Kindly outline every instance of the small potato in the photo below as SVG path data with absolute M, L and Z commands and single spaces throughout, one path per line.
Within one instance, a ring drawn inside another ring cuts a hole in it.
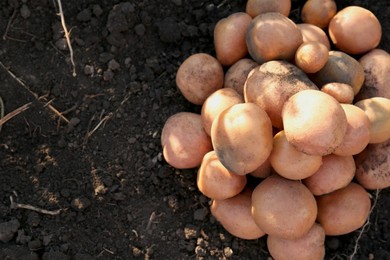
M 377 47 L 380 42 L 382 34 L 382 30 L 380 22 L 372 12 L 362 7 L 356 6 L 348 6 L 337 13 L 332 19 L 329 24 L 329 35 L 332 41 L 337 48 L 349 54 L 361 54 L 369 51 Z
M 251 197 L 252 191 L 248 189 L 239 194 L 234 197 L 228 199 L 222 200 L 213 200 L 212 204 L 210 209 L 211 213 L 230 234 L 239 238 L 248 240 L 257 239 L 265 235 L 265 234 L 256 224 L 252 216 L 251 211 Z
M 354 160 L 352 156 L 341 156 L 330 154 L 322 158 L 322 164 L 320 168 L 314 174 L 307 178 L 302 181 L 315 196 L 323 195 L 345 187 L 351 182 L 354 177 L 355 172 L 356 168 Z
M 236 104 L 243 103 L 244 101 L 243 97 L 234 90 L 230 88 L 223 88 L 216 91 L 207 98 L 202 107 L 201 111 L 201 115 L 204 128 L 207 134 L 211 136 L 211 129 L 212 123 L 219 113 L 228 108 Z
M 280 238 L 275 236 L 269 235 L 267 238 L 267 246 L 270 253 L 273 259 L 278 260 L 323 260 L 325 256 L 325 233 L 323 228 L 318 224 L 316 222 L 306 235 L 301 238 L 293 240 Z
M 257 185 L 252 194 L 252 214 L 255 221 L 259 228 L 269 235 L 285 239 L 298 239 L 306 235 L 314 224 L 317 214 L 317 207 L 315 199 L 311 192 L 299 181 L 288 180 L 277 175 L 271 175 Z
M 221 64 L 225 66 L 234 64 L 236 62 L 240 59 L 245 57 L 248 53 L 245 39 L 246 31 L 252 19 L 247 13 L 242 12 L 238 12 L 230 15 L 226 18 L 219 20 L 215 26 L 214 33 L 214 44 L 217 58 Z
M 295 57 L 295 64 L 306 73 L 313 73 L 317 72 L 324 67 L 327 61 L 329 56 L 328 49 L 325 45 L 319 42 L 308 42 L 300 45 L 300 46 L 296 52 Z
M 247 31 L 246 37 L 246 41 L 249 53 L 254 60 L 260 64 L 272 60 L 292 60 L 298 47 L 303 43 L 302 33 L 301 32 L 294 22 L 285 16 L 279 13 L 272 12 L 258 15 L 252 21 Z
M 301 31 L 303 38 L 303 42 L 312 42 L 312 41 L 316 42 L 320 42 L 326 46 L 329 51 L 331 48 L 329 39 L 325 32 L 320 28 L 319 27 L 312 24 L 304 23 L 300 23 L 302 24 L 297 24 L 298 27 Z
M 256 67 L 260 65 L 254 61 L 253 60 L 248 58 L 245 58 L 238 61 L 230 67 L 227 71 L 225 75 L 224 84 L 224 88 L 231 88 L 235 90 L 242 96 L 244 95 L 243 92 L 245 82 L 251 70 Z
M 332 82 L 333 83 L 328 83 L 321 87 L 321 91 L 330 95 L 336 99 L 339 103 L 350 104 L 353 102 L 354 98 L 354 92 L 353 88 L 349 85 L 344 83 Z
M 290 12 L 291 6 L 291 0 L 280 0 L 276 1 L 272 0 L 248 0 L 247 3 L 246 8 L 246 12 L 253 18 L 260 14 L 264 13 L 273 12 L 278 12 L 286 16 L 288 16 Z
M 337 8 L 336 4 L 334 0 L 308 0 L 304 5 L 301 12 L 301 17 L 304 22 L 315 25 L 322 29 L 326 28 L 331 20 L 337 12 Z
M 390 99 L 385 98 L 381 97 L 372 97 L 374 98 L 365 99 L 357 102 L 355 105 L 363 110 L 368 117 L 371 126 L 370 129 L 370 139 L 369 143 L 380 143 L 385 141 L 390 138 Z
M 221 200 L 233 197 L 240 193 L 244 188 L 247 181 L 246 176 L 240 175 L 235 174 L 229 171 L 221 164 L 213 150 L 205 155 L 203 159 L 200 167 L 197 174 L 197 184 L 199 191 L 203 193 L 206 197 L 217 200 Z
M 163 155 L 168 164 L 176 168 L 182 169 L 198 167 L 200 165 L 203 158 L 206 153 L 212 150 L 212 144 L 210 138 L 206 133 L 203 128 L 201 117 L 200 115 L 194 113 L 184 112 L 180 112 L 168 118 L 162 130 L 161 137 L 161 142 L 163 150 Z
M 341 104 L 347 118 L 347 131 L 342 142 L 336 149 L 333 153 L 342 156 L 354 155 L 359 153 L 363 151 L 368 144 L 370 139 L 370 122 L 367 116 L 362 109 L 356 106 L 349 104 Z
M 317 221 L 324 229 L 326 235 L 334 236 L 348 234 L 358 229 L 363 226 L 369 215 L 371 204 L 368 192 L 363 187 L 355 183 L 351 183 L 344 188 L 340 189 L 328 194 L 317 197 L 318 212 Z
M 286 136 L 284 131 L 281 131 L 274 136 L 273 149 L 270 156 L 270 161 L 273 169 L 280 175 L 288 179 L 294 180 L 298 180 L 306 178 L 314 174 L 320 167 L 322 163 L 322 156 L 314 156 L 303 153 L 294 148 L 287 140 Z
M 244 175 L 257 169 L 270 155 L 272 148 L 272 142 L 273 138 L 271 121 L 265 111 L 258 106 L 252 103 L 243 103 L 234 105 L 220 113 L 213 122 L 211 132 L 212 144 L 217 155 L 222 164 L 230 171 L 240 175 Z
M 198 105 L 202 105 L 206 98 L 218 89 L 222 88 L 224 79 L 224 72 L 222 66 L 217 59 L 206 53 L 198 53 L 190 56 L 180 65 L 176 75 L 176 83 L 179 89 L 185 98 L 192 103 Z

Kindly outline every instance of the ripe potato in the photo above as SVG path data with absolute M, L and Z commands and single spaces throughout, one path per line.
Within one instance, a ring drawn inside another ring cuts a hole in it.
M 356 106 L 349 104 L 341 104 L 347 118 L 347 131 L 342 142 L 336 149 L 333 153 L 342 156 L 354 155 L 359 153 L 363 151 L 368 144 L 370 139 L 370 122 L 367 116 L 362 109 Z
M 344 83 L 332 82 L 333 83 L 328 83 L 321 87 L 321 91 L 330 95 L 336 99 L 339 103 L 350 104 L 353 102 L 354 98 L 354 92 L 353 88 L 349 85 Z
M 203 158 L 206 153 L 212 150 L 212 144 L 210 138 L 206 133 L 203 128 L 201 116 L 197 114 L 188 112 L 180 112 L 168 118 L 163 127 L 161 135 L 161 142 L 163 150 L 163 155 L 168 164 L 179 169 L 193 168 L 200 165 Z
M 271 168 L 270 157 L 268 157 L 257 169 L 252 172 L 248 173 L 252 176 L 256 178 L 265 178 L 271 175 Z
M 308 0 L 304 5 L 301 12 L 301 19 L 306 23 L 312 24 L 317 26 L 322 29 L 326 28 L 331 20 L 337 12 L 337 8 L 336 4 L 334 0 Z
M 219 113 L 235 104 L 243 103 L 244 101 L 243 97 L 237 93 L 234 89 L 228 88 L 223 88 L 216 91 L 207 98 L 203 104 L 201 111 L 201 116 L 204 128 L 207 134 L 210 135 L 211 133 L 211 127 L 212 123 Z
M 234 105 L 220 113 L 214 121 L 212 125 L 211 132 L 212 144 L 217 155 L 222 164 L 230 171 L 240 175 L 243 175 L 251 172 L 258 168 L 270 155 L 272 148 L 272 142 L 273 138 L 271 121 L 265 111 L 258 106 L 252 103 L 243 103 Z
M 363 187 L 353 182 L 344 188 L 340 189 L 328 194 L 317 197 L 318 212 L 317 221 L 324 229 L 326 235 L 334 236 L 347 234 L 356 230 L 363 226 L 369 215 L 371 203 L 369 195 Z
M 293 240 L 280 238 L 275 236 L 269 235 L 267 238 L 267 246 L 270 253 L 273 259 L 278 260 L 323 260 L 325 256 L 325 233 L 323 228 L 319 224 L 315 223 L 306 235 L 301 238 Z
M 302 90 L 289 98 L 284 105 L 282 112 L 282 116 L 285 133 L 288 141 L 298 150 L 311 155 L 326 155 L 332 153 L 342 142 L 347 130 L 347 119 L 344 111 L 338 101 L 329 95 L 317 90 Z
M 280 0 L 276 1 L 272 0 L 248 0 L 247 3 L 246 8 L 246 12 L 253 18 L 260 14 L 264 13 L 273 12 L 278 12 L 286 16 L 288 16 L 290 12 L 291 6 L 291 0 Z
M 320 167 L 322 163 L 322 156 L 315 156 L 306 154 L 297 150 L 288 142 L 284 131 L 281 131 L 274 136 L 273 149 L 270 156 L 270 161 L 273 169 L 280 175 L 285 178 L 293 180 L 298 180 L 306 178 L 310 176 L 316 172 Z
M 224 84 L 224 88 L 231 88 L 235 90 L 242 96 L 244 95 L 243 92 L 245 82 L 251 70 L 260 65 L 254 61 L 253 60 L 248 58 L 245 58 L 238 61 L 230 67 L 227 71 L 225 75 Z
M 319 42 L 309 42 L 305 43 L 302 43 L 296 52 L 295 57 L 295 64 L 306 73 L 313 73 L 317 72 L 324 67 L 327 61 L 329 56 L 328 49 L 325 45 Z
M 247 181 L 246 176 L 240 175 L 235 174 L 227 170 L 221 163 L 216 156 L 215 151 L 211 151 L 205 155 L 203 159 L 200 167 L 197 174 L 197 186 L 200 192 L 202 192 L 206 197 L 217 200 L 221 200 L 225 199 L 230 198 L 238 194 L 243 190 L 245 186 Z
M 215 26 L 214 31 L 214 44 L 217 58 L 220 63 L 225 66 L 234 64 L 236 62 L 240 59 L 245 57 L 248 53 L 245 39 L 246 31 L 252 19 L 247 13 L 241 12 L 230 14 L 227 18 L 220 19 Z
M 345 187 L 351 182 L 354 177 L 356 168 L 354 160 L 352 156 L 341 156 L 330 154 L 322 158 L 322 165 L 314 174 L 307 178 L 302 181 L 314 195 L 317 196 L 333 192 L 334 191 Z
M 380 143 L 385 141 L 390 138 L 390 99 L 385 98 L 381 97 L 374 97 L 367 99 L 361 100 L 355 103 L 355 105 L 363 110 L 367 116 L 370 122 L 371 127 L 370 128 L 370 138 L 369 143 Z
M 298 239 L 306 235 L 314 224 L 317 214 L 317 207 L 315 199 L 311 192 L 300 182 L 286 179 L 276 175 L 271 175 L 257 185 L 252 194 L 252 214 L 255 221 L 259 228 L 269 235 L 285 239 Z
M 298 26 L 298 27 L 301 31 L 303 38 L 303 42 L 320 42 L 326 46 L 329 51 L 331 49 L 330 42 L 327 35 L 326 34 L 322 29 L 315 25 L 307 23 L 301 23 L 296 25 Z
M 256 224 L 252 216 L 251 211 L 251 198 L 252 190 L 246 190 L 241 193 L 231 198 L 223 200 L 213 200 L 210 210 L 211 210 L 211 213 L 230 234 L 239 238 L 248 240 L 257 239 L 265 235 L 265 234 Z
M 380 22 L 372 12 L 362 7 L 356 6 L 348 6 L 337 13 L 332 19 L 329 24 L 329 35 L 332 41 L 337 48 L 349 54 L 361 54 L 369 51 L 377 47 L 380 42 L 382 34 L 382 30 Z M 362 37 L 363 34 L 367 37 Z
M 199 53 L 189 56 L 180 66 L 176 75 L 176 83 L 183 96 L 190 102 L 197 105 L 202 105 L 206 98 L 218 89 L 222 88 L 224 79 L 224 72 L 222 66 L 217 59 L 206 53 Z
M 283 124 L 281 114 L 283 106 L 287 99 L 294 94 L 302 90 L 309 89 L 318 89 L 314 83 L 310 81 L 304 72 L 295 66 L 285 61 L 269 61 L 254 69 L 249 74 L 244 86 L 244 97 L 246 102 L 251 102 L 256 104 L 266 111 L 272 121 L 272 125 L 280 130 L 283 129 Z
M 258 15 L 252 21 L 247 31 L 246 37 L 246 41 L 249 53 L 254 60 L 260 64 L 268 61 L 281 59 L 282 60 L 289 60 L 293 59 L 296 51 L 303 41 L 302 34 L 301 32 L 294 22 L 280 13 L 272 12 Z

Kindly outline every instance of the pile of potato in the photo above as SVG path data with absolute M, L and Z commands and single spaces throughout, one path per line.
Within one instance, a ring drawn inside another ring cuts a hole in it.
M 164 125 L 161 136 L 164 158 L 171 166 L 181 169 L 198 167 L 197 184 L 200 191 L 211 200 L 211 213 L 229 233 L 243 239 L 255 239 L 267 235 L 268 250 L 274 259 L 323 259 L 325 254 L 324 240 L 326 235 L 335 236 L 349 233 L 361 228 L 369 217 L 371 203 L 368 190 L 390 188 L 390 103 L 390 55 L 385 51 L 377 48 L 381 39 L 381 25 L 373 13 L 361 7 L 351 6 L 338 11 L 334 0 L 308 0 L 300 11 L 303 23 L 297 24 L 288 18 L 291 7 L 291 0 L 248 0 L 245 12 L 234 13 L 218 22 L 214 31 L 215 57 L 205 53 L 193 54 L 182 63 L 177 72 L 176 79 L 177 86 L 187 101 L 202 107 L 201 114 L 181 112 L 171 116 Z M 255 188 L 247 182 L 257 180 Z

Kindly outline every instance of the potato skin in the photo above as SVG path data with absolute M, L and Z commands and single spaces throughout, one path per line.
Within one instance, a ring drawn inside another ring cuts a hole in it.
M 248 58 L 243 58 L 245 59 L 241 59 L 235 63 L 229 68 L 225 74 L 224 84 L 224 88 L 231 88 L 235 90 L 242 96 L 244 96 L 243 91 L 245 82 L 251 70 L 260 65 L 254 61 L 253 60 Z
M 212 144 L 210 138 L 203 129 L 202 121 L 200 115 L 194 113 L 184 112 L 180 112 L 168 118 L 163 127 L 161 135 L 161 142 L 163 150 L 163 155 L 168 164 L 179 169 L 193 168 L 200 165 L 204 155 L 208 152 L 212 150 Z
M 327 27 L 331 20 L 337 12 L 337 8 L 336 4 L 334 0 L 308 0 L 302 8 L 301 15 L 302 20 L 306 23 L 312 24 L 317 26 L 323 29 Z
M 333 97 L 341 103 L 347 104 L 351 104 L 353 102 L 354 98 L 354 92 L 353 88 L 349 85 L 344 83 L 332 82 L 333 83 L 328 83 L 321 87 L 321 91 L 330 95 Z
M 302 43 L 296 52 L 295 57 L 295 64 L 306 73 L 314 73 L 319 71 L 326 63 L 328 59 L 329 54 L 328 49 L 325 45 L 319 42 L 309 42 L 305 43 Z
M 315 25 L 306 23 L 301 23 L 296 25 L 298 26 L 298 27 L 301 31 L 303 38 L 303 42 L 320 42 L 326 46 L 329 51 L 331 48 L 329 39 L 325 32 L 322 29 Z
M 286 16 L 288 16 L 290 12 L 291 6 L 291 0 L 280 0 L 276 1 L 272 0 L 248 0 L 247 3 L 246 8 L 246 12 L 253 18 L 260 14 L 264 13 L 273 12 L 278 12 Z

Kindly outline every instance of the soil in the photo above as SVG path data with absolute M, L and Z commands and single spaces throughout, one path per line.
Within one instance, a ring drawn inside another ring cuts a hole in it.
M 209 200 L 200 194 L 196 186 L 196 170 L 175 170 L 163 160 L 160 144 L 160 135 L 163 124 L 169 116 L 181 111 L 200 112 L 200 107 L 192 105 L 183 98 L 175 84 L 175 74 L 181 62 L 193 53 L 204 52 L 214 55 L 212 34 L 215 23 L 220 19 L 234 12 L 245 10 L 245 1 L 199 0 L 162 0 L 146 1 L 94 0 L 74 0 L 62 1 L 64 15 L 72 43 L 77 76 L 72 76 L 72 67 L 55 0 L 2 0 L 0 4 L 0 95 L 4 101 L 6 114 L 26 104 L 29 109 L 15 116 L 2 127 L 0 139 L 0 242 L 0 259 L 198 259 L 265 259 L 269 257 L 264 238 L 251 241 L 241 240 L 228 234 L 209 213 Z M 370 224 L 360 238 L 355 259 L 390 259 L 390 190 L 382 190 L 370 218 Z M 390 8 L 388 0 L 337 0 L 339 8 L 349 5 L 359 5 L 367 8 L 377 15 L 383 26 L 382 48 L 390 52 Z M 326 259 L 345 259 L 353 252 L 359 231 L 347 235 L 326 238 Z M 293 1 L 291 18 L 298 22 L 303 1 Z M 49 212 L 18 208 L 21 203 Z

